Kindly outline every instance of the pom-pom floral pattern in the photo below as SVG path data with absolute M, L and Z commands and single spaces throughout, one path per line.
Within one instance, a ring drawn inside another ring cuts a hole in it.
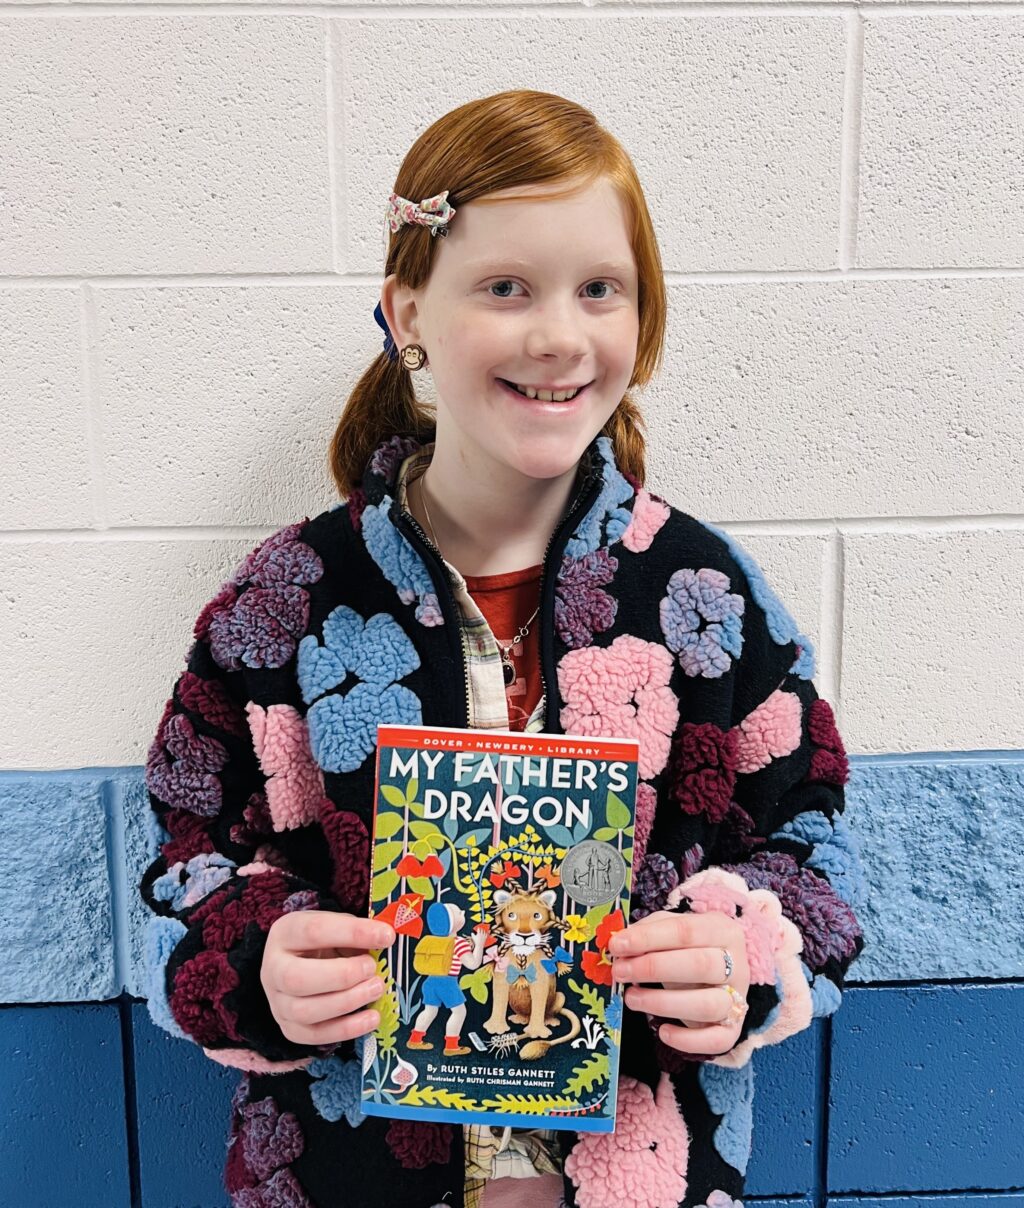
M 625 506 L 633 497 L 635 491 L 616 466 L 611 440 L 603 434 L 596 439 L 596 451 L 599 457 L 602 482 L 598 495 L 588 511 L 578 522 L 574 532 L 566 544 L 565 556 L 571 559 L 582 559 L 586 554 L 611 545 L 620 540 L 631 520 L 630 510 Z
M 323 564 L 316 552 L 297 537 L 304 524 L 297 523 L 280 530 L 254 550 L 197 621 L 196 637 L 207 637 L 213 659 L 225 670 L 283 667 L 294 655 L 297 641 L 309 623 L 309 594 L 305 589 L 323 576 Z M 240 594 L 238 589 L 247 583 L 249 587 Z
M 305 1139 L 295 1113 L 282 1111 L 272 1097 L 268 1096 L 252 1103 L 234 1103 L 233 1121 L 225 1183 L 235 1208 L 312 1208 L 312 1204 L 289 1168 L 305 1151 Z
M 682 668 L 688 676 L 720 677 L 730 669 L 732 656 L 739 656 L 742 646 L 742 618 L 745 602 L 743 596 L 729 592 L 730 582 L 725 573 L 709 568 L 681 568 L 673 573 L 667 587 L 667 594 L 660 603 L 660 619 L 668 648 L 677 654 Z
M 402 1166 L 408 1169 L 422 1169 L 433 1163 L 445 1164 L 450 1158 L 452 1140 L 452 1128 L 450 1124 L 397 1119 L 390 1122 L 386 1135 L 386 1141 L 392 1152 Z
M 738 724 L 737 731 L 736 767 L 739 773 L 753 773 L 770 763 L 772 759 L 781 758 L 795 751 L 800 744 L 802 715 L 800 698 L 794 693 L 777 689 Z
M 807 780 L 845 786 L 849 777 L 849 767 L 844 746 L 835 724 L 834 715 L 830 704 L 822 698 L 817 698 L 811 704 L 808 717 L 808 735 L 815 747 Z
M 808 868 L 799 866 L 793 856 L 780 852 L 757 852 L 747 863 L 722 866 L 724 870 L 739 874 L 751 888 L 767 888 L 779 897 L 784 914 L 797 925 L 803 937 L 803 957 L 812 970 L 823 969 L 829 959 L 842 960 L 855 954 L 857 940 L 862 934 L 854 912 L 838 895 L 826 879 Z
M 312 703 L 307 714 L 310 745 L 317 764 L 326 772 L 355 771 L 376 748 L 376 727 L 381 722 L 414 725 L 422 722 L 421 701 L 410 688 L 395 682 L 420 667 L 420 659 L 410 639 L 394 618 L 382 612 L 365 621 L 352 609 L 342 604 L 331 612 L 323 624 L 323 645 L 311 634 L 303 638 L 299 646 L 297 674 L 304 701 Z M 360 681 L 345 694 L 332 692 L 352 674 Z
M 618 566 L 618 560 L 603 547 L 575 559 L 564 557 L 556 587 L 555 610 L 555 626 L 561 641 L 572 650 L 592 644 L 595 634 L 609 630 L 614 623 L 617 611 L 617 600 L 601 589 L 611 583 Z
M 158 799 L 173 807 L 185 809 L 207 818 L 219 814 L 222 804 L 222 787 L 218 774 L 228 762 L 228 752 L 222 743 L 211 737 L 199 735 L 192 723 L 183 713 L 165 714 L 165 720 L 149 750 L 145 774 L 146 786 Z
M 322 771 L 313 759 L 306 722 L 293 706 L 281 704 L 264 709 L 253 701 L 248 703 L 246 710 L 253 737 L 253 745 L 266 778 L 265 789 L 267 804 L 274 831 L 282 831 L 310 824 L 318 818 L 325 802 Z
M 712 723 L 683 723 L 673 742 L 668 778 L 670 799 L 686 814 L 696 815 L 704 814 L 711 823 L 720 823 L 729 811 L 735 785 L 738 737 L 735 728 L 723 730 Z
M 635 736 L 639 741 L 638 773 L 642 778 L 651 779 L 664 768 L 668 757 L 672 734 L 678 721 L 678 700 L 669 686 L 672 669 L 672 657 L 664 647 L 629 635 L 620 635 L 606 649 L 592 646 L 567 652 L 558 665 L 558 686 L 565 704 L 561 712 L 561 723 L 565 733 L 593 736 Z

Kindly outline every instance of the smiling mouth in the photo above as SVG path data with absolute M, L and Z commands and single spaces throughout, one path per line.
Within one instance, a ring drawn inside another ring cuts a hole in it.
M 529 395 L 520 390 L 516 384 L 506 379 L 496 378 L 498 382 L 508 390 L 527 401 L 536 402 L 552 406 L 567 405 L 573 402 L 594 384 L 591 382 L 579 388 L 567 398 L 561 400 L 541 398 L 535 395 Z

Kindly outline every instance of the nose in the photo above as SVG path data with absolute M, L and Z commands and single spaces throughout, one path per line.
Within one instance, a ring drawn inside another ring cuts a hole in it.
M 527 354 L 538 359 L 568 363 L 586 354 L 588 343 L 581 318 L 574 300 L 564 301 L 555 300 L 534 310 L 526 344 Z

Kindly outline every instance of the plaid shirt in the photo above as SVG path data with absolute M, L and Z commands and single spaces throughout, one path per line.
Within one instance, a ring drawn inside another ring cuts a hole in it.
M 486 1125 L 463 1125 L 466 1159 L 465 1208 L 478 1208 L 487 1178 L 525 1177 L 563 1173 L 555 1130 L 550 1129 L 496 1128 Z M 461 614 L 465 649 L 467 653 L 470 706 L 469 728 L 488 729 L 509 729 L 508 708 L 500 650 L 486 619 L 468 591 L 465 580 L 457 568 L 445 559 Z M 407 486 L 427 468 L 433 455 L 433 443 L 406 458 L 399 472 L 397 499 L 400 507 L 408 510 Z M 524 728 L 530 732 L 542 731 L 544 725 L 545 699 L 543 694 Z

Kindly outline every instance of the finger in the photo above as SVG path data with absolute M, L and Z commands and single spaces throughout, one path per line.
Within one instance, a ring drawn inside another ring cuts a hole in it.
M 728 1016 L 732 1004 L 731 997 L 724 989 L 708 988 L 689 990 L 676 990 L 629 987 L 624 998 L 625 1004 L 633 1010 L 673 1020 L 710 1024 L 719 1024 Z
M 299 1025 L 289 1029 L 289 1038 L 300 1044 L 331 1044 L 356 1038 L 371 1032 L 377 1027 L 380 1021 L 379 1013 L 375 1010 L 368 1010 L 346 1015 L 340 1018 L 307 1027 Z
M 291 999 L 283 1009 L 283 1019 L 304 1026 L 312 1026 L 322 1022 L 338 1020 L 339 1017 L 348 1015 L 377 1001 L 383 993 L 384 987 L 381 978 L 373 977 L 343 991 Z
M 725 982 L 725 966 L 721 950 L 716 948 L 681 948 L 668 951 L 655 951 L 628 958 L 616 957 L 612 963 L 612 975 L 614 979 L 623 982 L 688 982 L 713 986 Z
M 658 1028 L 658 1036 L 668 1047 L 695 1054 L 719 1056 L 728 1052 L 735 1046 L 739 1031 L 739 1027 L 714 1025 L 691 1029 L 680 1024 L 664 1023 Z
M 388 924 L 377 920 L 324 911 L 295 911 L 289 917 L 294 919 L 282 941 L 287 951 L 302 952 L 325 949 L 335 949 L 343 955 L 389 946 L 394 940 L 396 933 Z
M 740 943 L 743 933 L 737 920 L 717 911 L 677 913 L 666 911 L 657 911 L 613 934 L 607 948 L 613 957 L 622 954 L 628 955 L 650 951 L 705 946 L 725 947 Z
M 377 964 L 373 957 L 367 954 L 329 959 L 311 958 L 300 953 L 289 959 L 281 972 L 270 980 L 271 987 L 283 994 L 299 998 L 332 993 L 351 988 L 377 974 Z

